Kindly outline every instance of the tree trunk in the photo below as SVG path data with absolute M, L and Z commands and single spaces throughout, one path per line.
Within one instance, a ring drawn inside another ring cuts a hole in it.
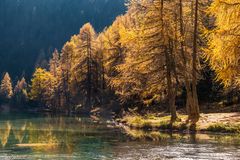
M 192 120 L 197 121 L 198 121 L 200 116 L 199 113 L 199 108 L 197 92 L 197 59 L 197 46 L 198 24 L 198 0 L 196 0 L 195 5 L 195 11 L 194 28 L 193 46 L 192 63 L 192 90 L 193 104 L 194 104 L 191 109 L 191 114 Z
M 172 74 L 172 66 L 170 52 L 171 52 L 170 45 L 168 48 L 166 44 L 164 49 L 166 65 L 167 77 L 167 86 L 168 102 L 169 108 L 171 115 L 171 122 L 172 122 L 176 121 L 177 117 L 176 110 L 175 101 L 176 95 L 174 91 L 173 85 Z M 165 1 L 161 0 L 161 5 L 160 12 L 161 16 L 162 30 L 162 35 L 164 38 L 164 22 L 163 18 L 164 14 L 163 13 L 164 6 L 164 2 Z M 170 44 L 170 39 L 168 37 L 167 43 Z
M 197 48 L 197 32 L 198 8 L 198 0 L 196 0 L 195 22 L 194 27 L 194 38 L 193 47 L 192 64 L 193 62 L 192 69 L 192 84 L 191 84 L 187 75 L 187 73 L 184 73 L 184 77 L 186 92 L 187 92 L 186 101 L 186 108 L 188 115 L 188 120 L 193 121 L 191 122 L 196 123 L 199 119 L 199 109 L 197 93 L 196 87 L 197 83 L 196 72 L 196 64 L 197 60 L 196 56 Z M 182 4 L 182 0 L 179 0 L 179 11 L 180 21 L 179 19 L 180 25 L 180 33 L 182 37 L 184 35 L 183 30 L 183 17 Z M 182 40 L 180 43 L 181 48 L 180 51 L 184 68 L 188 67 L 187 66 L 187 62 L 184 49 L 184 43 Z
M 168 50 L 167 49 L 166 47 L 165 52 L 166 65 L 167 73 L 167 85 L 168 99 L 168 103 L 171 115 L 171 121 L 174 122 L 177 118 L 176 109 L 175 102 L 175 98 L 176 96 L 174 91 L 172 79 L 171 68 L 172 68 L 171 66 L 171 62 Z
M 89 110 L 91 110 L 91 94 L 92 86 L 91 82 L 92 84 L 91 79 L 92 76 L 91 73 L 92 75 L 91 70 L 92 70 L 91 67 L 91 44 L 89 35 L 87 35 L 87 105 L 86 103 L 87 110 L 91 111 Z

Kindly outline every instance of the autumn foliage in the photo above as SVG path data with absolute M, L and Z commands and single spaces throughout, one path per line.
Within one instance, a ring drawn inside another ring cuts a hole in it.
M 158 106 L 162 106 L 171 113 L 171 121 L 178 120 L 176 102 L 181 96 L 188 117 L 188 121 L 197 122 L 200 116 L 198 92 L 197 88 L 202 77 L 201 73 L 205 65 L 209 66 L 216 74 L 216 79 L 222 82 L 226 87 L 239 86 L 239 73 L 240 15 L 240 4 L 239 0 L 214 0 L 212 4 L 208 1 L 202 0 L 189 1 L 177 0 L 167 1 L 169 0 L 129 0 L 127 4 L 128 10 L 124 15 L 120 15 L 109 27 L 104 29 L 101 33 L 96 33 L 94 29 L 90 23 L 83 25 L 78 34 L 72 36 L 70 40 L 66 42 L 60 52 L 55 50 L 49 62 L 49 67 L 45 68 L 37 68 L 33 76 L 29 94 L 26 93 L 27 88 L 24 80 L 19 81 L 15 89 L 16 94 L 21 92 L 32 101 L 36 102 L 40 105 L 46 106 L 55 111 L 65 111 L 69 112 L 83 110 L 88 112 L 95 106 L 106 106 L 113 105 L 113 101 L 119 103 L 125 110 L 136 107 L 139 112 L 145 107 Z M 1 93 L 5 98 L 9 98 L 13 95 L 11 84 L 11 80 L 6 73 L 1 85 Z

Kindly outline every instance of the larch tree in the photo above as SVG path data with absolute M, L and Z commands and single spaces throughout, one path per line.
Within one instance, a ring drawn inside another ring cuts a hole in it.
M 5 73 L 5 74 L 1 82 L 0 90 L 0 94 L 2 97 L 2 98 L 6 99 L 10 99 L 12 97 L 13 93 L 13 91 L 11 79 L 8 73 L 9 72 Z
M 26 90 L 28 86 L 28 85 L 25 78 L 23 76 L 19 83 L 19 88 L 23 90 Z
M 23 78 L 19 81 L 17 81 L 17 83 L 15 87 L 14 86 L 14 91 L 13 98 L 15 103 L 22 104 L 26 103 L 26 102 L 28 98 L 27 88 L 28 86 L 24 77 L 21 77 Z
M 107 100 L 107 94 L 105 94 L 109 91 L 105 89 L 107 89 L 106 77 L 106 73 L 104 63 L 104 56 L 105 58 L 104 47 L 103 34 L 100 33 L 97 37 L 95 42 L 96 42 L 95 46 L 96 50 L 96 56 L 95 60 L 97 64 L 98 69 L 97 70 L 98 82 L 98 86 L 97 86 L 99 93 L 99 99 L 101 104 L 106 104 Z
M 120 38 L 126 56 L 123 64 L 118 66 L 119 76 L 115 78 L 113 84 L 121 96 L 133 98 L 137 96 L 140 100 L 149 105 L 155 101 L 159 101 L 165 99 L 166 95 L 164 93 L 166 89 L 169 109 L 171 112 L 173 122 L 177 119 L 175 101 L 176 93 L 177 71 L 175 64 L 175 53 L 173 49 L 173 37 L 174 29 L 172 23 L 173 19 L 172 18 L 173 14 L 171 8 L 173 4 L 158 0 L 151 1 L 151 2 L 142 0 L 140 1 L 132 0 L 129 4 L 129 15 L 133 18 L 132 23 L 133 25 L 128 28 L 121 27 Z
M 96 105 L 103 104 L 103 95 L 108 95 L 110 99 L 114 97 L 122 102 L 126 109 L 137 106 L 140 111 L 143 106 L 162 105 L 170 111 L 172 123 L 177 119 L 176 104 L 176 100 L 179 95 L 184 95 L 186 89 L 186 106 L 189 120 L 194 123 L 198 121 L 199 117 L 199 108 L 197 90 L 197 85 L 199 77 L 198 72 L 200 67 L 198 49 L 200 20 L 199 9 L 199 0 L 190 1 L 176 0 L 129 0 L 127 13 L 116 18 L 112 25 L 107 28 L 101 33 L 98 36 L 90 23 L 85 24 L 80 30 L 79 34 L 73 36 L 69 41 L 65 43 L 60 54 L 55 50 L 49 64 L 49 71 L 37 69 L 33 78 L 31 95 L 40 101 L 52 106 L 60 105 L 64 110 L 70 111 L 77 108 L 71 108 L 75 105 L 84 106 L 90 111 L 92 106 Z M 221 6 L 232 8 L 228 11 L 237 11 L 231 16 L 240 16 L 237 12 L 238 4 L 223 1 L 216 1 L 210 9 L 213 12 Z M 221 30 L 217 29 L 210 31 L 210 40 L 214 40 L 218 37 Z M 215 62 L 213 54 L 207 56 L 213 67 Z M 230 33 L 236 34 L 238 30 L 232 31 L 237 28 L 233 27 Z M 215 48 L 213 41 L 209 48 L 209 50 Z M 221 18 L 226 18 L 223 13 L 219 13 Z M 52 87 L 46 88 L 45 83 Z M 234 51 L 238 52 L 237 46 Z M 42 95 L 43 99 L 39 99 Z
M 78 38 L 76 45 L 76 48 L 74 56 L 74 64 L 72 68 L 72 72 L 80 87 L 81 94 L 86 97 L 85 104 L 87 109 L 89 110 L 93 104 L 94 96 L 97 96 L 94 94 L 97 94 L 98 90 L 98 82 L 99 76 L 98 72 L 99 68 L 98 62 L 96 60 L 96 50 L 95 46 L 96 36 L 94 29 L 90 23 L 86 23 L 80 30 L 80 32 L 77 38 Z
M 61 67 L 60 59 L 60 55 L 57 49 L 55 49 L 52 55 L 52 57 L 49 62 L 49 71 L 53 76 L 56 80 L 56 84 L 54 89 L 54 103 L 53 101 L 54 110 L 58 110 L 60 109 L 62 105 L 61 102 L 61 89 L 60 91 L 62 71 L 60 65 Z
M 31 100 L 35 101 L 41 104 L 38 105 L 44 105 L 50 107 L 50 108 L 53 107 L 54 89 L 56 84 L 56 80 L 54 76 L 49 72 L 44 69 L 40 68 L 37 68 L 33 75 L 33 77 L 31 81 L 31 87 L 29 95 Z
M 62 49 L 62 52 L 60 56 L 60 67 L 61 73 L 59 81 L 60 84 L 59 85 L 62 97 L 62 101 L 61 103 L 64 108 L 65 106 L 65 110 L 70 110 L 71 101 L 72 93 L 71 95 L 70 84 L 71 86 L 70 79 L 71 75 L 72 61 L 74 52 L 75 44 L 70 41 L 66 43 Z
M 186 2 L 187 1 L 178 0 L 177 4 L 178 8 L 176 13 L 177 17 L 177 25 L 176 23 L 177 31 L 177 41 L 178 49 L 181 65 L 181 72 L 180 76 L 182 77 L 184 83 L 184 87 L 186 90 L 186 108 L 188 115 L 188 120 L 195 124 L 200 118 L 199 112 L 199 108 L 197 90 L 197 85 L 199 65 L 198 47 L 198 43 L 197 42 L 199 33 L 198 29 L 199 25 L 199 7 L 198 9 L 199 4 L 198 0 Z
M 198 64 L 197 55 L 197 50 L 198 46 L 197 42 L 198 36 L 198 24 L 199 18 L 198 20 L 199 14 L 198 15 L 199 9 L 199 0 L 197 0 L 195 1 L 194 24 L 193 41 L 192 62 L 192 84 L 191 88 L 192 88 L 193 105 L 190 105 L 189 110 L 189 118 L 187 118 L 193 122 L 197 122 L 199 120 L 200 116 L 199 107 L 197 91 L 197 62 Z
M 115 96 L 120 94 L 114 94 L 118 92 L 113 88 L 115 88 L 113 85 L 113 81 L 115 81 L 116 76 L 118 76 L 120 72 L 119 72 L 117 68 L 120 64 L 124 63 L 124 49 L 120 41 L 120 28 L 127 25 L 126 23 L 127 19 L 127 18 L 126 14 L 121 16 L 117 17 L 113 24 L 104 30 L 98 37 L 98 46 L 100 46 L 100 51 L 101 49 L 100 55 L 102 55 L 101 61 L 103 70 L 102 69 L 103 76 L 103 80 L 105 87 L 104 85 L 106 95 L 104 99 L 111 103 L 112 103 L 112 100 L 117 101 L 119 101 L 119 97 Z M 121 100 L 124 98 L 120 98 Z
M 60 56 L 57 49 L 55 49 L 52 55 L 52 57 L 49 62 L 49 69 L 51 74 L 55 77 L 57 77 L 57 75 L 60 63 Z
M 119 30 L 120 34 L 120 46 L 124 55 L 123 63 L 117 66 L 116 68 L 119 74 L 113 78 L 112 84 L 118 94 L 125 98 L 136 99 L 136 96 L 141 99 L 146 104 L 166 99 L 168 100 L 168 104 L 172 117 L 172 121 L 177 120 L 175 101 L 175 99 L 178 93 L 178 87 L 185 87 L 187 92 L 186 106 L 190 120 L 194 123 L 199 120 L 199 107 L 196 87 L 198 78 L 197 72 L 199 67 L 199 57 L 197 53 L 198 44 L 197 44 L 199 20 L 198 15 L 198 0 L 195 4 L 193 1 L 188 2 L 180 0 L 172 1 L 156 0 L 150 1 L 140 0 L 130 0 L 128 14 L 133 18 L 132 22 L 132 26 L 128 24 L 127 27 L 122 25 Z M 166 90 L 167 94 L 164 94 Z
M 111 78 L 115 77 L 118 73 L 116 69 L 116 66 L 122 63 L 123 63 L 124 57 L 123 53 L 123 49 L 121 45 L 120 38 L 120 33 L 119 31 L 122 24 L 123 26 L 124 20 L 126 16 L 118 16 L 111 26 L 108 27 L 101 35 L 103 45 L 104 61 L 104 66 L 106 70 L 106 77 L 108 82 L 112 81 L 111 80 Z
M 216 73 L 216 79 L 221 82 L 227 87 L 240 87 L 240 62 L 239 64 L 240 58 L 240 0 L 214 0 L 210 7 L 209 6 L 208 13 L 214 18 L 215 22 L 215 27 L 207 31 L 206 33 L 208 41 L 208 49 L 204 50 L 206 51 L 205 56 L 211 67 Z

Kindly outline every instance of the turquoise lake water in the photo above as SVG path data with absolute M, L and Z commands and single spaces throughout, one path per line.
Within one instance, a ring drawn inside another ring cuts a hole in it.
M 146 136 L 148 133 L 135 131 L 129 131 L 132 133 L 130 134 L 113 126 L 111 121 L 75 116 L 76 117 L 57 116 L 34 114 L 25 114 L 10 113 L 6 114 L 0 114 L 0 159 L 3 160 L 61 160 L 61 159 L 65 160 L 115 160 L 150 160 L 173 159 L 240 159 L 240 136 L 224 135 L 205 135 L 171 134 L 156 132 L 152 133 L 148 132 L 150 136 L 140 139 L 133 138 L 131 135 L 137 135 L 142 134 Z

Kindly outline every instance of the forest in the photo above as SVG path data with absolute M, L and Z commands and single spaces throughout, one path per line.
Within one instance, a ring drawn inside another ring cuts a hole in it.
M 222 108 L 231 106 L 226 112 L 239 112 L 239 79 L 240 27 L 240 0 L 197 0 L 193 1 L 177 0 L 129 0 L 126 4 L 128 9 L 126 13 L 117 17 L 113 23 L 101 32 L 97 33 L 89 22 L 85 24 L 80 28 L 79 34 L 74 35 L 64 45 L 61 50 L 55 49 L 47 67 L 36 67 L 31 80 L 28 84 L 23 76 L 15 85 L 11 80 L 10 76 L 7 72 L 2 79 L 0 91 L 1 95 L 1 102 L 13 104 L 23 104 L 47 110 L 56 113 L 93 113 L 99 110 L 109 111 L 117 117 L 121 117 L 130 114 L 142 116 L 150 113 L 157 114 L 161 112 L 169 113 L 171 125 L 184 119 L 194 125 L 202 118 L 200 113 L 211 112 L 221 112 Z
M 157 160 L 163 159 L 190 160 L 200 159 L 223 160 L 233 160 L 240 159 L 240 25 L 240 0 L 0 0 L 0 76 L 0 123 L 0 159 L 34 160 L 38 159 L 53 160 Z

